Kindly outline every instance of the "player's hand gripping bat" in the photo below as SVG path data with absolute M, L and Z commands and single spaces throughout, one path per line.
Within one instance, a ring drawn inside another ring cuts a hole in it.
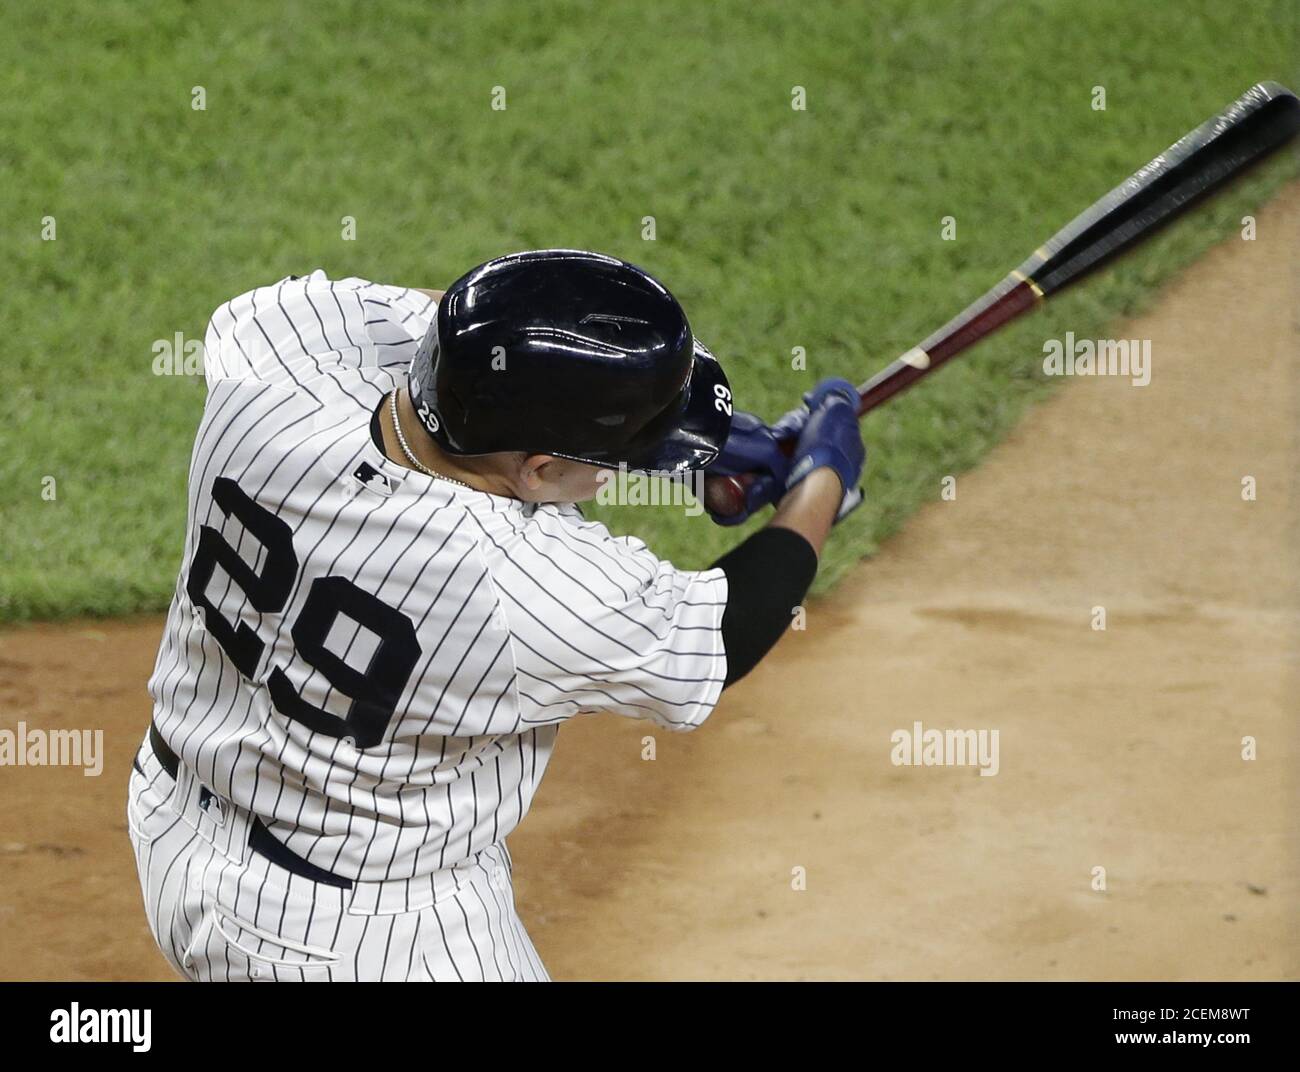
M 1016 269 L 955 318 L 858 387 L 860 417 L 1036 304 L 1118 257 L 1184 211 L 1203 196 L 1237 177 L 1248 167 L 1291 139 L 1300 128 L 1300 99 L 1275 81 L 1258 83 L 1219 114 L 1197 127 L 1065 226 Z M 705 503 L 712 512 L 727 518 L 743 509 L 745 477 L 714 477 L 705 480 Z

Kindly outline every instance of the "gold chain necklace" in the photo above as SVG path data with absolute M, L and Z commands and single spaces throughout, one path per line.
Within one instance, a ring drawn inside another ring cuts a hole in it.
M 401 449 L 407 460 L 419 471 L 433 478 L 449 482 L 471 490 L 478 490 L 469 484 L 433 470 L 426 466 L 415 457 L 403 433 L 398 412 L 398 393 L 395 389 L 391 396 L 391 415 L 395 433 Z

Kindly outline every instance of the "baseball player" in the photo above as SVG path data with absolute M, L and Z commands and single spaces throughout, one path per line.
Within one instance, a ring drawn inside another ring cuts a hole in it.
M 817 555 L 865 462 L 850 383 L 827 380 L 775 426 L 736 412 L 720 363 L 695 339 L 679 304 L 663 286 L 635 266 L 598 254 L 552 249 L 496 258 L 440 292 L 298 275 L 234 298 L 215 311 L 204 340 L 208 395 L 191 460 L 185 552 L 150 687 L 154 717 L 132 767 L 127 816 L 150 927 L 166 959 L 190 980 L 546 980 L 547 974 L 515 910 L 506 838 L 527 813 L 563 722 L 579 712 L 608 711 L 684 731 L 701 725 L 726 687 L 749 671 L 780 637 L 816 572 Z M 775 503 L 770 523 L 704 571 L 684 571 L 583 517 L 579 507 L 618 466 L 651 473 L 753 473 L 742 517 Z

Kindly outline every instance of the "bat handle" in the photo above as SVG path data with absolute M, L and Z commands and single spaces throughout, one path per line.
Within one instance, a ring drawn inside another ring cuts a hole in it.
M 736 476 L 706 476 L 704 487 L 704 502 L 707 509 L 714 515 L 724 518 L 735 517 L 744 510 L 748 485 L 755 479 L 750 473 Z M 793 454 L 795 446 L 795 438 L 786 438 L 779 442 L 780 449 L 788 456 Z

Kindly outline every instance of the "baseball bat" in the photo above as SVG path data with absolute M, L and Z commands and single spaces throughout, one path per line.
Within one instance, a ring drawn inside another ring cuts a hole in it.
M 1260 82 L 1218 114 L 1194 129 L 1071 221 L 979 299 L 960 314 L 859 386 L 859 418 L 1040 302 L 1109 263 L 1293 137 L 1300 128 L 1300 99 L 1276 82 Z M 712 512 L 728 518 L 743 511 L 746 477 L 711 476 L 705 482 L 705 503 Z M 795 445 L 789 439 L 781 445 L 789 454 Z

